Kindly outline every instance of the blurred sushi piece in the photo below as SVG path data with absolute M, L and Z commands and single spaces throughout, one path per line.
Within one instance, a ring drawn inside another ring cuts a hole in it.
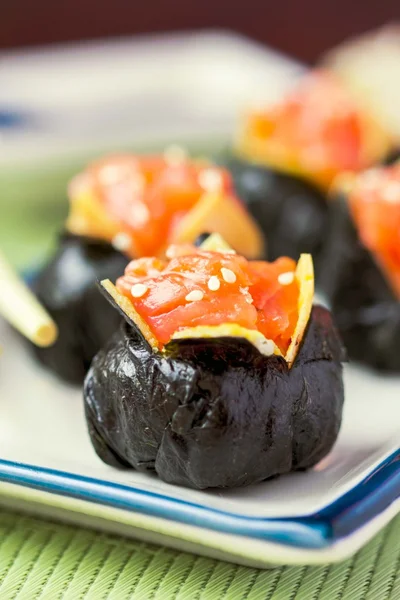
M 108 156 L 90 165 L 73 179 L 69 187 L 70 210 L 66 223 L 66 233 L 61 236 L 56 253 L 35 281 L 34 288 L 41 301 L 58 325 L 59 338 L 52 348 L 34 350 L 39 360 L 64 380 L 73 383 L 81 383 L 93 357 L 118 326 L 119 318 L 117 314 L 97 291 L 96 281 L 107 278 L 116 279 L 131 259 L 147 256 L 163 257 L 167 247 L 175 243 L 193 243 L 201 233 L 219 231 L 234 248 L 249 258 L 258 258 L 264 255 L 264 238 L 259 228 L 235 194 L 229 172 L 204 161 L 189 160 L 181 148 L 171 147 L 163 155 L 153 156 L 126 155 Z
M 249 261 L 232 251 L 220 237 L 210 236 L 199 248 L 175 245 L 171 250 L 171 261 L 162 261 L 156 257 L 132 261 L 115 285 L 110 281 L 101 282 L 103 292 L 115 310 L 123 314 L 124 322 L 106 346 L 96 355 L 85 381 L 84 404 L 90 438 L 99 457 L 110 466 L 157 473 L 165 482 L 199 489 L 250 485 L 276 475 L 312 467 L 330 451 L 340 429 L 344 397 L 342 375 L 343 348 L 328 309 L 313 305 L 314 283 L 312 258 L 303 254 L 298 261 L 283 256 L 275 262 Z
M 323 56 L 322 64 L 336 74 L 353 94 L 363 102 L 367 104 L 372 113 L 393 136 L 397 143 L 400 143 L 400 24 L 395 23 L 346 41 Z
M 400 373 L 400 161 L 392 165 L 369 169 L 360 174 L 342 174 L 334 184 L 335 199 L 331 203 L 331 229 L 324 256 L 321 275 L 322 287 L 330 303 L 336 322 L 348 351 L 349 358 L 366 364 L 378 370 Z
M 362 105 L 354 99 L 336 76 L 326 70 L 317 70 L 304 76 L 281 101 L 272 106 L 250 109 L 244 117 L 233 148 L 234 157 L 229 163 L 238 193 L 247 204 L 250 211 L 258 220 L 268 238 L 268 257 L 272 260 L 282 253 L 294 257 L 303 252 L 309 252 L 318 259 L 328 228 L 327 190 L 337 174 L 343 171 L 359 171 L 384 159 L 392 147 L 390 136 Z

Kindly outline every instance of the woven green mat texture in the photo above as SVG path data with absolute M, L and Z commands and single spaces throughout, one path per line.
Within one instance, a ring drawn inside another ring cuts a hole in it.
M 286 567 L 265 571 L 237 566 L 164 548 L 62 524 L 58 524 L 19 514 L 0 511 L 0 600 L 59 600 L 126 600 L 130 599 L 149 600 L 229 600 L 377 600 L 400 600 L 400 515 L 353 558 L 337 565 L 316 567 Z

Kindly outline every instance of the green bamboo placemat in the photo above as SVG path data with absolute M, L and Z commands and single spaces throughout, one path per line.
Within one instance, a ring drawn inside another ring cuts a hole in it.
M 229 564 L 168 549 L 62 524 L 58 524 L 19 514 L 2 511 L 0 515 L 0 600 L 106 600 L 126 600 L 130 599 L 149 600 L 243 600 L 400 600 L 400 515 L 353 558 L 336 565 L 316 567 L 288 567 L 264 571 Z

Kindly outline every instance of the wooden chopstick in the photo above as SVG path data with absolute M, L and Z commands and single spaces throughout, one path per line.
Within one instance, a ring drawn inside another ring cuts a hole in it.
M 52 345 L 55 341 L 57 337 L 57 326 L 33 294 L 17 274 L 0 251 L 0 314 L 14 327 L 23 335 L 36 345 L 43 347 Z

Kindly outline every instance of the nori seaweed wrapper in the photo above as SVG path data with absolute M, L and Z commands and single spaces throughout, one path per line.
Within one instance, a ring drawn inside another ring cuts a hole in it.
M 337 324 L 347 349 L 349 358 L 368 364 L 378 370 L 400 372 L 400 303 L 371 254 L 362 244 L 350 213 L 345 197 L 339 197 L 331 203 L 331 228 L 323 258 L 320 282 L 330 304 Z
M 382 162 L 383 165 L 390 165 L 400 160 L 400 147 L 397 146 L 390 151 Z
M 166 482 L 197 488 L 242 486 L 256 483 L 276 475 L 312 467 L 330 451 L 338 435 L 342 417 L 343 393 L 342 370 L 343 348 L 328 311 L 321 307 L 314 307 L 302 344 L 294 364 L 290 371 L 283 357 L 264 357 L 246 340 L 239 338 L 176 339 L 166 346 L 166 353 L 154 353 L 136 329 L 125 323 L 95 358 L 85 381 L 84 399 L 88 428 L 93 445 L 100 458 L 108 464 L 119 467 L 132 467 L 140 471 L 156 472 Z
M 288 256 L 296 259 L 302 253 L 310 253 L 317 262 L 328 230 L 328 206 L 326 197 L 323 193 L 311 184 L 299 178 L 286 174 L 236 158 L 231 157 L 226 163 L 227 168 L 231 171 L 236 191 L 239 197 L 246 205 L 249 211 L 258 222 L 267 240 L 268 260 L 272 261 L 281 256 Z
M 100 240 L 63 233 L 55 255 L 39 274 L 33 285 L 35 293 L 56 322 L 59 330 L 59 335 L 55 344 L 47 348 L 31 347 L 39 361 L 67 382 L 74 384 L 82 384 L 86 373 L 94 356 L 120 325 L 121 318 L 99 292 L 96 283 L 98 279 L 118 277 L 129 261 L 109 244 Z

